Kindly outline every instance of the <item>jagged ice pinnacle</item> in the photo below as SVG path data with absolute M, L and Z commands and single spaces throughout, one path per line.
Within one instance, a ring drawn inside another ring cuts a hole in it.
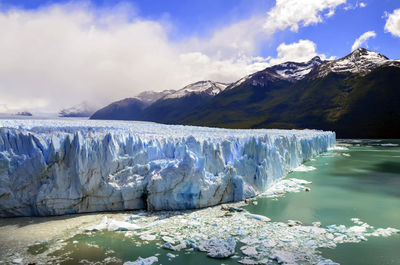
M 86 212 L 137 209 L 160 210 L 177 210 L 207 207 L 221 203 L 243 200 L 261 193 L 275 181 L 281 178 L 305 161 L 325 151 L 335 143 L 335 133 L 310 130 L 238 130 L 159 124 L 139 122 L 103 121 L 27 120 L 0 120 L 0 216 L 54 215 Z

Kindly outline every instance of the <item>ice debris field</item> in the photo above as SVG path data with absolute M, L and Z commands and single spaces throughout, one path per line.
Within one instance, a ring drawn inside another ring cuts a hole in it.
M 26 216 L 55 215 L 87 212 L 140 209 L 155 210 L 178 210 L 202 208 L 228 202 L 238 201 L 261 194 L 275 182 L 308 160 L 334 146 L 336 133 L 311 130 L 236 130 L 174 125 L 165 125 L 141 122 L 71 120 L 0 120 L 0 216 Z
M 138 247 L 151 244 L 168 251 L 166 254 L 154 253 L 150 256 L 140 257 L 136 260 L 124 262 L 112 252 L 100 264 L 107 264 L 111 262 L 127 265 L 137 265 L 158 264 L 160 255 L 166 255 L 172 264 L 177 256 L 200 252 L 204 252 L 209 258 L 221 259 L 221 264 L 232 261 L 242 264 L 302 264 L 339 265 L 333 261 L 322 257 L 319 248 L 335 248 L 338 244 L 349 243 L 356 243 L 368 240 L 369 237 L 386 237 L 400 232 L 400 230 L 393 228 L 376 228 L 356 218 L 351 219 L 353 225 L 348 226 L 340 225 L 330 225 L 323 227 L 319 221 L 308 225 L 296 220 L 288 220 L 288 222 L 274 222 L 265 216 L 253 214 L 240 207 L 248 203 L 256 203 L 253 199 L 245 202 L 226 204 L 198 210 L 149 212 L 141 211 L 119 215 L 111 214 L 105 214 L 100 222 L 83 227 L 77 231 L 77 237 L 73 236 L 67 240 L 59 240 L 48 251 L 36 256 L 22 257 L 26 260 L 33 261 L 47 260 L 54 264 L 68 260 L 68 255 L 64 257 L 56 257 L 49 254 L 70 244 L 79 244 L 82 239 L 80 235 L 84 234 L 89 238 L 94 237 L 103 230 L 113 231 Z M 307 190 L 306 185 L 311 183 L 304 180 L 292 178 L 277 181 L 260 196 L 271 197 L 282 196 L 289 192 L 298 192 Z M 102 248 L 96 245 L 89 245 L 94 248 Z M 99 264 L 95 262 L 86 264 Z

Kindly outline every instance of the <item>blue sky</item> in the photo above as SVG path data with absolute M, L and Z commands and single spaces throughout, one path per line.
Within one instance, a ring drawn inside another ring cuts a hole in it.
M 348 1 L 335 11 L 335 15 L 318 24 L 300 28 L 298 32 L 287 30 L 280 32 L 274 38 L 263 45 L 259 55 L 264 56 L 276 56 L 276 46 L 283 42 L 290 43 L 302 39 L 309 39 L 316 43 L 319 51 L 330 56 L 342 57 L 348 53 L 355 39 L 363 33 L 371 30 L 376 32 L 377 37 L 368 41 L 368 48 L 375 51 L 382 53 L 391 58 L 400 58 L 400 38 L 393 36 L 389 33 L 385 33 L 384 26 L 386 21 L 385 12 L 391 13 L 396 9 L 400 8 L 400 2 L 396 0 L 372 0 L 358 1 Z M 274 5 L 275 1 L 265 0 L 157 0 L 119 1 L 101 0 L 89 1 L 94 8 L 111 9 L 121 3 L 129 3 L 135 8 L 132 17 L 139 16 L 144 19 L 155 20 L 168 20 L 174 27 L 168 38 L 177 39 L 195 35 L 201 37 L 209 35 L 216 29 L 252 16 L 265 13 Z M 24 1 L 4 0 L 0 2 L 4 8 L 13 8 L 33 10 L 54 4 L 72 2 L 63 0 L 58 1 L 28 0 Z M 366 8 L 355 7 L 361 2 L 366 3 Z M 354 7 L 345 10 L 349 5 Z
M 30 110 L 53 111 L 79 103 L 84 100 L 101 105 L 148 90 L 178 89 L 189 83 L 207 79 L 224 82 L 233 82 L 246 75 L 272 65 L 286 61 L 305 61 L 317 55 L 329 59 L 342 57 L 350 53 L 353 47 L 364 47 L 383 54 L 392 59 L 400 59 L 400 1 L 396 0 L 200 0 L 154 0 L 122 1 L 94 0 L 78 1 L 0 0 L 0 29 L 2 40 L 0 44 L 0 94 L 0 112 L 25 109 Z

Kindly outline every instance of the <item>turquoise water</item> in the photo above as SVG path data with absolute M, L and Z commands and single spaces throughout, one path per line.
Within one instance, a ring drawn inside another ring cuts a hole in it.
M 400 228 L 400 146 L 400 140 L 387 140 L 381 141 L 343 142 L 349 150 L 341 150 L 331 151 L 305 164 L 313 167 L 317 170 L 306 172 L 293 172 L 289 174 L 288 178 L 297 178 L 312 181 L 310 192 L 289 193 L 280 198 L 257 198 L 258 205 L 249 205 L 245 207 L 249 212 L 267 216 L 274 221 L 286 222 L 290 219 L 297 220 L 309 225 L 313 222 L 320 221 L 323 227 L 333 224 L 355 225 L 349 219 L 356 217 L 367 223 L 376 227 L 389 227 Z M 205 253 L 183 251 L 177 252 L 171 252 L 160 248 L 154 243 L 146 245 L 139 245 L 132 239 L 125 237 L 123 233 L 109 232 L 98 232 L 91 235 L 81 234 L 69 239 L 67 246 L 51 254 L 60 257 L 69 258 L 60 264 L 75 264 L 83 259 L 90 261 L 103 261 L 108 255 L 121 259 L 107 264 L 119 264 L 123 261 L 135 261 L 139 256 L 146 257 L 159 253 L 159 263 L 166 264 L 238 264 L 235 259 L 217 260 L 208 258 Z M 400 235 L 396 235 L 386 238 L 380 237 L 376 238 L 370 237 L 366 242 L 342 244 L 333 249 L 320 249 L 323 257 L 331 259 L 342 264 L 360 264 L 367 265 L 388 264 L 400 264 Z M 179 254 L 174 259 L 168 259 L 167 253 Z
M 299 220 L 306 224 L 310 224 L 315 221 L 320 221 L 323 227 L 332 224 L 352 225 L 351 218 L 356 217 L 367 223 L 376 227 L 389 227 L 400 228 L 400 146 L 381 146 L 381 144 L 400 144 L 400 140 L 386 140 L 384 141 L 364 141 L 360 143 L 347 142 L 349 151 L 333 151 L 319 157 L 314 161 L 305 164 L 317 167 L 317 170 L 306 172 L 293 172 L 288 176 L 312 181 L 311 192 L 294 193 L 288 194 L 283 198 L 276 200 L 262 198 L 258 199 L 258 205 L 245 207 L 252 212 L 266 215 L 274 221 L 285 221 L 289 219 Z M 322 256 L 329 258 L 341 264 L 358 264 L 369 265 L 384 264 L 400 265 L 400 235 L 387 238 L 370 238 L 365 242 L 350 244 L 343 244 L 334 249 L 322 249 Z M 349 153 L 350 157 L 342 156 Z

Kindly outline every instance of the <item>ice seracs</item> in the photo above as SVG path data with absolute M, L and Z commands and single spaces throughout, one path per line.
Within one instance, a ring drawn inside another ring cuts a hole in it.
M 335 144 L 335 133 L 310 130 L 238 130 L 183 126 L 173 126 L 141 122 L 48 120 L 0 120 L 0 216 L 58 215 L 72 213 L 134 209 L 169 210 L 201 208 L 226 202 L 239 201 L 262 193 L 276 181 L 305 161 L 325 151 Z M 136 229 L 125 224 L 106 221 L 104 225 L 113 229 Z

